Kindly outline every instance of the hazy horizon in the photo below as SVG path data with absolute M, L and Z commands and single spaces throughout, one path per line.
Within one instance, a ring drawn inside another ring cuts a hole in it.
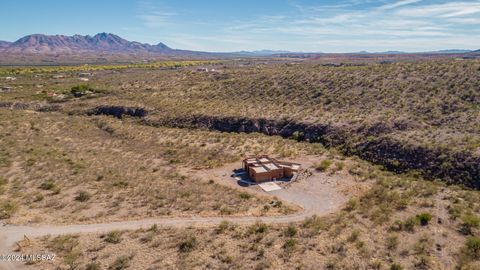
M 131 41 L 154 44 L 161 42 L 172 48 L 191 50 L 219 52 L 267 50 L 283 50 L 295 52 L 315 52 L 338 53 L 366 51 L 371 52 L 397 51 L 410 52 L 419 52 L 451 49 L 476 50 L 480 48 L 480 1 L 458 1 L 406 0 L 394 1 L 372 0 L 322 1 L 249 1 L 233 2 L 211 1 L 206 2 L 194 1 L 126 1 L 118 2 L 110 0 L 100 2 L 86 1 L 67 1 L 20 1 L 4 3 L 0 15 L 0 22 L 10 27 L 2 29 L 0 40 L 14 41 L 26 35 L 38 33 L 52 35 L 94 35 L 99 32 L 113 33 Z

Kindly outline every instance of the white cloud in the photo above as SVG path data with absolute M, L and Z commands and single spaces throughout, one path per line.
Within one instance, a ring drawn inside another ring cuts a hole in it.
M 403 0 L 391 4 L 387 4 L 382 6 L 377 9 L 380 10 L 385 10 L 394 9 L 399 7 L 416 3 L 420 2 L 420 0 Z
M 137 12 L 137 18 L 139 18 L 146 27 L 151 28 L 158 28 L 163 27 L 169 24 L 171 17 L 177 15 L 176 13 L 171 11 L 164 7 L 160 7 L 158 4 L 154 4 L 151 2 L 141 2 L 139 8 Z
M 383 0 L 351 0 L 334 5 L 318 6 L 303 6 L 295 2 L 289 3 L 296 8 L 283 13 L 267 14 L 246 20 L 239 19 L 215 24 L 206 21 L 204 27 L 213 30 L 166 35 L 164 42 L 180 48 L 213 51 L 230 51 L 267 49 L 301 51 L 343 52 L 364 50 L 373 51 L 399 50 L 412 51 L 423 51 L 455 48 L 478 49 L 480 42 L 480 9 L 480 1 L 431 3 L 424 0 L 399 0 L 388 4 Z M 168 24 L 177 14 L 164 7 L 152 6 L 143 9 L 139 16 L 145 26 L 152 28 L 159 28 Z M 363 6 L 368 2 L 368 7 Z

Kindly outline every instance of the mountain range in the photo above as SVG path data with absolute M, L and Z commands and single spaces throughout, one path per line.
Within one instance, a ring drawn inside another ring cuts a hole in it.
M 64 55 L 88 53 L 91 54 L 147 54 L 181 56 L 185 55 L 194 56 L 223 56 L 227 55 L 244 56 L 264 56 L 294 54 L 307 54 L 297 52 L 266 50 L 233 52 L 229 53 L 215 53 L 173 49 L 162 43 L 154 45 L 133 41 L 129 41 L 111 33 L 99 33 L 93 36 L 73 35 L 74 36 L 34 34 L 23 37 L 14 42 L 0 41 L 0 54 L 24 54 L 47 55 Z M 440 50 L 442 51 L 424 52 L 420 54 L 455 54 L 468 53 L 472 52 L 476 53 L 479 51 L 459 50 Z M 397 51 L 390 51 L 386 52 L 378 52 L 373 54 L 405 54 L 405 52 Z M 362 51 L 352 54 L 372 54 L 371 52 Z M 323 54 L 318 52 L 312 54 Z
M 165 53 L 169 54 L 175 51 L 162 43 L 154 45 L 143 43 L 128 41 L 116 35 L 108 33 L 100 33 L 93 36 L 85 35 L 87 36 L 77 35 L 70 36 L 60 35 L 51 35 L 35 34 L 25 36 L 14 42 L 0 41 L 0 52 L 30 54 L 51 54 L 90 53 Z

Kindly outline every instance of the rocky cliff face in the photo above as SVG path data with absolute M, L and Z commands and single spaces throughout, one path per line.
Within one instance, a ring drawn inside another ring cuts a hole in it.
M 463 184 L 473 188 L 480 189 L 480 156 L 465 152 L 454 152 L 446 149 L 430 148 L 422 146 L 405 144 L 383 135 L 388 130 L 384 127 L 375 130 L 365 129 L 362 134 L 365 139 L 358 141 L 353 141 L 349 135 L 354 131 L 347 127 L 337 127 L 329 125 L 313 124 L 280 120 L 256 119 L 229 117 L 194 116 L 190 117 L 166 119 L 145 119 L 145 124 L 184 128 L 202 128 L 226 132 L 258 132 L 269 135 L 276 135 L 301 141 L 319 142 L 329 147 L 337 147 L 345 153 L 358 156 L 364 159 L 383 166 L 392 171 L 399 173 L 415 170 L 421 172 L 426 178 L 435 179 L 442 179 L 448 183 Z

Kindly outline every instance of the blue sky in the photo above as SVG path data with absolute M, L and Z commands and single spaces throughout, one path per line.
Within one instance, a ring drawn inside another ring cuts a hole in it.
M 315 1 L 309 0 L 211 0 L 207 1 L 197 0 L 156 1 L 152 0 L 49 0 L 37 1 L 18 0 L 3 2 L 0 6 L 0 40 L 13 41 L 25 35 L 35 33 L 72 35 L 77 34 L 92 35 L 99 32 L 108 32 L 117 34 L 126 39 L 155 44 L 162 42 L 174 48 L 209 51 L 229 51 L 271 49 L 277 50 L 339 52 L 400 50 L 405 51 L 423 51 L 445 49 L 480 49 L 480 0 L 472 1 L 396 0 L 392 1 L 376 0 Z

